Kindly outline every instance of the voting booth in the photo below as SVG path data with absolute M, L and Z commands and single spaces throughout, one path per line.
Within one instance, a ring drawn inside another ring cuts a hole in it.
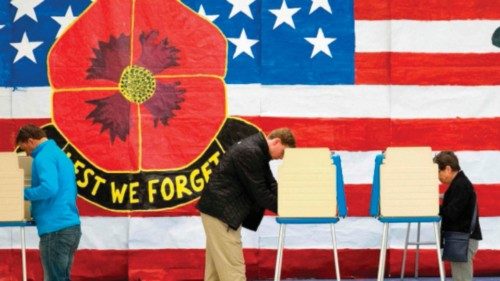
M 276 220 L 280 225 L 278 241 L 278 249 L 274 280 L 280 280 L 281 268 L 286 229 L 286 224 L 329 224 L 332 236 L 335 272 L 337 280 L 340 280 L 337 248 L 334 224 L 339 221 L 339 217 L 345 217 L 347 213 L 340 155 L 333 156 L 328 148 L 287 148 L 281 165 L 278 169 L 277 181 L 278 185 L 278 215 Z
M 31 157 L 25 156 L 19 156 L 13 152 L 0 152 L 0 221 L 4 222 L 9 221 L 26 221 L 30 219 L 29 205 L 24 200 L 24 186 L 31 186 Z
M 385 262 L 390 223 L 432 223 L 434 227 L 436 248 L 441 280 L 444 281 L 444 270 L 441 259 L 439 239 L 439 191 L 438 168 L 437 164 L 433 163 L 433 154 L 430 147 L 389 147 L 384 153 L 376 156 L 370 205 L 370 215 L 376 218 L 384 224 L 381 250 L 380 254 L 378 276 L 379 281 L 383 280 L 385 267 Z
M 24 188 L 31 185 L 31 170 L 32 158 L 24 155 L 19 155 L 13 152 L 0 152 L 0 227 L 20 227 L 21 231 L 22 271 L 22 280 L 27 281 L 25 227 L 35 225 L 31 218 L 29 202 L 24 201 Z

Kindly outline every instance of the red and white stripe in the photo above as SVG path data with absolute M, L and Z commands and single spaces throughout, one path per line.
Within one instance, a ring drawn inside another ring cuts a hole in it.
M 266 131 L 282 126 L 292 127 L 300 146 L 329 147 L 342 157 L 349 217 L 336 225 L 342 277 L 375 277 L 381 237 L 381 224 L 368 216 L 368 211 L 374 156 L 388 146 L 427 145 L 435 151 L 448 149 L 456 151 L 463 169 L 475 185 L 478 194 L 483 238 L 475 263 L 475 275 L 499 275 L 500 245 L 497 238 L 500 234 L 500 144 L 500 49 L 491 45 L 491 35 L 500 25 L 500 3 L 488 0 L 461 0 L 453 1 L 415 0 L 397 1 L 355 0 L 355 34 L 356 38 L 355 71 L 355 85 L 308 86 L 304 85 L 265 86 L 261 85 L 227 85 L 228 114 L 247 119 Z M 83 200 L 79 200 L 84 235 L 75 262 L 74 274 L 78 277 L 89 277 L 104 280 L 120 279 L 163 280 L 200 280 L 203 274 L 204 233 L 197 212 L 192 204 L 174 210 L 153 212 L 115 213 L 101 209 Z M 287 235 L 282 277 L 313 278 L 333 278 L 329 231 L 326 226 L 290 226 Z M 13 150 L 12 142 L 17 128 L 27 122 L 45 124 L 51 121 L 51 100 L 49 87 L 0 89 L 0 150 Z M 247 274 L 251 278 L 269 278 L 273 275 L 277 230 L 272 214 L 267 214 L 258 233 L 243 231 Z M 18 259 L 19 233 L 16 228 L 1 228 L 0 233 L 0 259 L 8 266 L 0 268 L 0 281 L 7 271 L 18 272 Z M 406 224 L 391 226 L 387 273 L 398 276 Z M 28 233 L 28 264 L 31 276 L 41 276 L 37 257 L 37 238 L 33 228 Z M 435 252 L 425 246 L 420 257 L 420 275 L 438 275 Z M 432 240 L 432 231 L 424 224 L 422 240 Z M 409 255 L 408 273 L 413 270 L 413 255 Z

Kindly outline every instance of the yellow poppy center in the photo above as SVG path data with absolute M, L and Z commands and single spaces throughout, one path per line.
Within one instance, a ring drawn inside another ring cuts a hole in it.
M 131 102 L 138 103 L 142 103 L 146 101 L 151 98 L 155 91 L 156 87 L 156 81 L 154 77 L 152 72 L 142 67 L 133 65 L 125 68 L 121 76 L 119 84 L 119 88 L 121 93 L 125 98 Z

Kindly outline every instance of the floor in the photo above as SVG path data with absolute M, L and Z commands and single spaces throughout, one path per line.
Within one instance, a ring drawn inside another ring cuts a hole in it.
M 419 278 L 405 278 L 404 281 L 439 281 L 439 277 L 421 277 Z M 500 281 L 500 277 L 474 277 L 474 281 Z M 287 280 L 282 280 L 285 281 L 336 281 L 333 279 L 285 279 Z M 374 281 L 377 279 L 341 279 L 344 281 L 352 280 L 359 281 Z M 399 278 L 387 278 L 383 280 L 386 281 L 391 281 L 402 280 Z M 453 280 L 449 277 L 445 279 L 447 280 L 445 281 L 451 281 Z

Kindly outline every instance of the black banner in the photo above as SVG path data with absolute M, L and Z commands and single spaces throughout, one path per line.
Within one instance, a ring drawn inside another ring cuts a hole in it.
M 235 118 L 227 118 L 221 130 L 204 154 L 189 166 L 179 170 L 171 171 L 147 171 L 135 173 L 105 172 L 92 164 L 70 144 L 64 138 L 52 124 L 44 127 L 49 138 L 54 140 L 67 154 L 74 163 L 77 180 L 78 193 L 82 197 L 106 209 L 120 211 L 147 210 L 157 210 L 174 208 L 190 202 L 198 198 L 209 180 L 213 170 L 218 164 L 226 149 L 236 142 L 259 131 L 257 127 L 243 120 Z

